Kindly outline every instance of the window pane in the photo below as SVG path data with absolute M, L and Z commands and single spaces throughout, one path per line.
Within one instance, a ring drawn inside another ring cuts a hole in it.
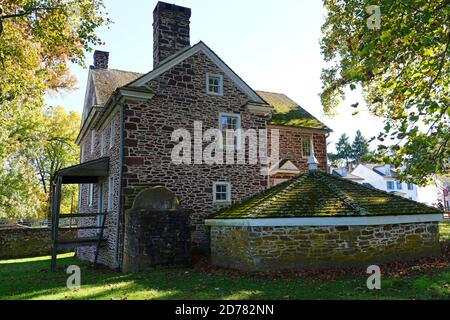
M 303 157 L 308 157 L 310 156 L 310 152 L 311 144 L 310 137 L 308 136 L 304 136 L 300 139 L 302 139 L 302 153 Z

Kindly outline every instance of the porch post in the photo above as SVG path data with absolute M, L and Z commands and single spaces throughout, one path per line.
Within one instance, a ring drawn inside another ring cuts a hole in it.
M 57 244 L 58 240 L 59 218 L 60 210 L 61 192 L 62 178 L 60 175 L 57 175 L 52 200 L 52 224 L 51 237 L 52 241 L 51 262 L 51 271 L 56 271 Z

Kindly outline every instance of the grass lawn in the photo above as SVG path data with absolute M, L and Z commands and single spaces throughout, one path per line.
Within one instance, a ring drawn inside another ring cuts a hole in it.
M 443 240 L 450 240 L 450 221 L 448 221 L 440 223 L 440 228 L 439 226 L 440 234 L 440 239 Z
M 382 277 L 382 289 L 373 291 L 366 289 L 366 276 L 339 277 L 333 280 L 317 279 L 310 277 L 273 278 L 248 275 L 232 275 L 225 273 L 203 272 L 192 269 L 170 268 L 163 268 L 137 274 L 118 274 L 105 270 L 93 270 L 69 254 L 59 256 L 58 266 L 77 264 L 82 267 L 81 289 L 77 291 L 68 290 L 65 285 L 67 276 L 63 270 L 52 274 L 48 270 L 50 257 L 0 261 L 0 299 L 426 299 L 450 299 L 450 268 L 446 267 L 432 272 L 399 277 Z
M 366 286 L 367 275 L 337 276 L 332 279 L 309 276 L 259 276 L 222 271 L 208 271 L 184 268 L 160 268 L 141 273 L 129 274 L 117 274 L 108 270 L 94 270 L 85 263 L 78 260 L 71 254 L 59 255 L 58 266 L 79 265 L 81 268 L 81 290 L 73 291 L 66 288 L 67 275 L 63 270 L 53 273 L 49 272 L 49 257 L 43 257 L 0 261 L 0 299 L 231 299 L 235 300 L 246 299 L 450 299 L 450 265 L 437 269 L 426 269 L 431 271 L 407 273 L 407 275 L 382 276 L 382 290 L 368 290 Z M 442 223 L 441 228 L 441 239 L 450 239 L 450 223 Z

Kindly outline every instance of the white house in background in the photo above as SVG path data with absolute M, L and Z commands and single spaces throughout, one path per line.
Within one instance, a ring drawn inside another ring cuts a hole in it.
M 450 211 L 450 193 L 449 195 L 450 187 L 450 178 L 440 177 L 434 177 L 431 184 L 424 187 L 418 187 L 418 201 L 432 206 L 436 206 L 443 207 L 446 211 Z
M 417 186 L 411 183 L 400 182 L 397 178 L 397 174 L 390 165 L 368 164 L 360 164 L 347 176 L 343 177 L 362 184 L 369 185 L 375 188 L 407 198 L 411 200 L 418 201 Z

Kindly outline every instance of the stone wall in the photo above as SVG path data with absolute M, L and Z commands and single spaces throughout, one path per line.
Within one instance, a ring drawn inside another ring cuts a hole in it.
M 183 128 L 189 131 L 193 137 L 194 121 L 201 121 L 203 125 L 202 131 L 218 127 L 220 112 L 240 114 L 241 118 L 241 128 L 246 129 L 266 129 L 266 117 L 252 114 L 244 108 L 249 99 L 204 53 L 197 53 L 148 83 L 147 86 L 158 94 L 147 103 L 129 103 L 125 105 L 125 122 L 124 171 L 123 176 L 125 204 L 131 204 L 137 191 L 131 190 L 151 185 L 162 185 L 173 191 L 180 200 L 181 207 L 192 210 L 191 223 L 191 234 L 194 247 L 208 249 L 209 243 L 208 231 L 203 222 L 205 217 L 217 211 L 222 206 L 214 203 L 212 190 L 214 181 L 230 182 L 232 202 L 240 201 L 264 190 L 267 186 L 267 177 L 260 174 L 261 165 L 210 165 L 206 164 L 176 165 L 171 160 L 171 152 L 176 143 L 171 141 L 172 131 Z M 208 73 L 223 75 L 223 96 L 210 95 L 206 93 L 206 77 Z M 207 146 L 209 142 L 204 142 L 203 147 Z M 192 146 L 192 156 L 195 150 Z
M 83 156 L 80 162 L 86 162 L 103 157 L 109 157 L 109 172 L 113 179 L 113 206 L 106 218 L 105 225 L 104 236 L 107 240 L 106 244 L 101 247 L 99 253 L 99 263 L 112 267 L 118 267 L 114 265 L 114 258 L 116 241 L 117 217 L 119 210 L 119 200 L 120 189 L 119 185 L 120 177 L 120 116 L 118 111 L 103 128 L 95 133 L 93 141 L 90 131 L 82 140 Z M 108 176 L 94 185 L 94 193 L 92 205 L 88 204 L 88 184 L 82 184 L 79 188 L 79 211 L 82 213 L 96 213 L 99 209 L 99 198 L 100 184 L 103 184 L 103 194 L 102 201 L 103 211 L 108 209 L 108 202 L 109 188 Z M 93 261 L 95 254 L 96 246 L 78 248 L 77 253 L 78 258 L 85 260 Z M 97 224 L 97 217 L 90 217 L 88 218 L 79 218 L 78 221 L 79 226 L 92 226 Z M 96 230 L 80 230 L 78 236 L 81 237 L 92 237 L 96 236 Z M 111 126 L 114 126 L 113 134 L 114 134 L 112 147 L 110 147 L 110 142 Z M 103 156 L 101 150 L 101 142 L 103 134 L 104 143 Z M 91 143 L 94 143 L 93 148 L 91 153 Z M 119 248 L 119 254 L 121 253 Z
M 41 256 L 50 255 L 51 249 L 51 233 L 49 229 L 45 228 L 35 228 L 19 229 L 4 229 L 0 230 L 0 259 L 5 259 L 20 258 Z M 67 231 L 60 231 L 59 235 L 59 239 L 64 240 L 74 238 L 76 233 L 72 230 Z M 68 252 L 67 251 L 59 251 L 61 252 Z
M 211 226 L 211 251 L 213 264 L 225 267 L 251 271 L 305 268 L 326 268 L 330 267 L 368 265 L 381 262 L 390 261 L 409 260 L 426 256 L 440 255 L 438 223 L 434 222 L 420 223 L 366 226 L 295 227 L 247 227 Z
M 126 212 L 123 272 L 132 272 L 143 271 L 149 268 L 160 265 L 188 265 L 190 262 L 190 243 L 189 220 L 190 212 L 180 210 L 170 211 L 136 210 L 131 209 Z

